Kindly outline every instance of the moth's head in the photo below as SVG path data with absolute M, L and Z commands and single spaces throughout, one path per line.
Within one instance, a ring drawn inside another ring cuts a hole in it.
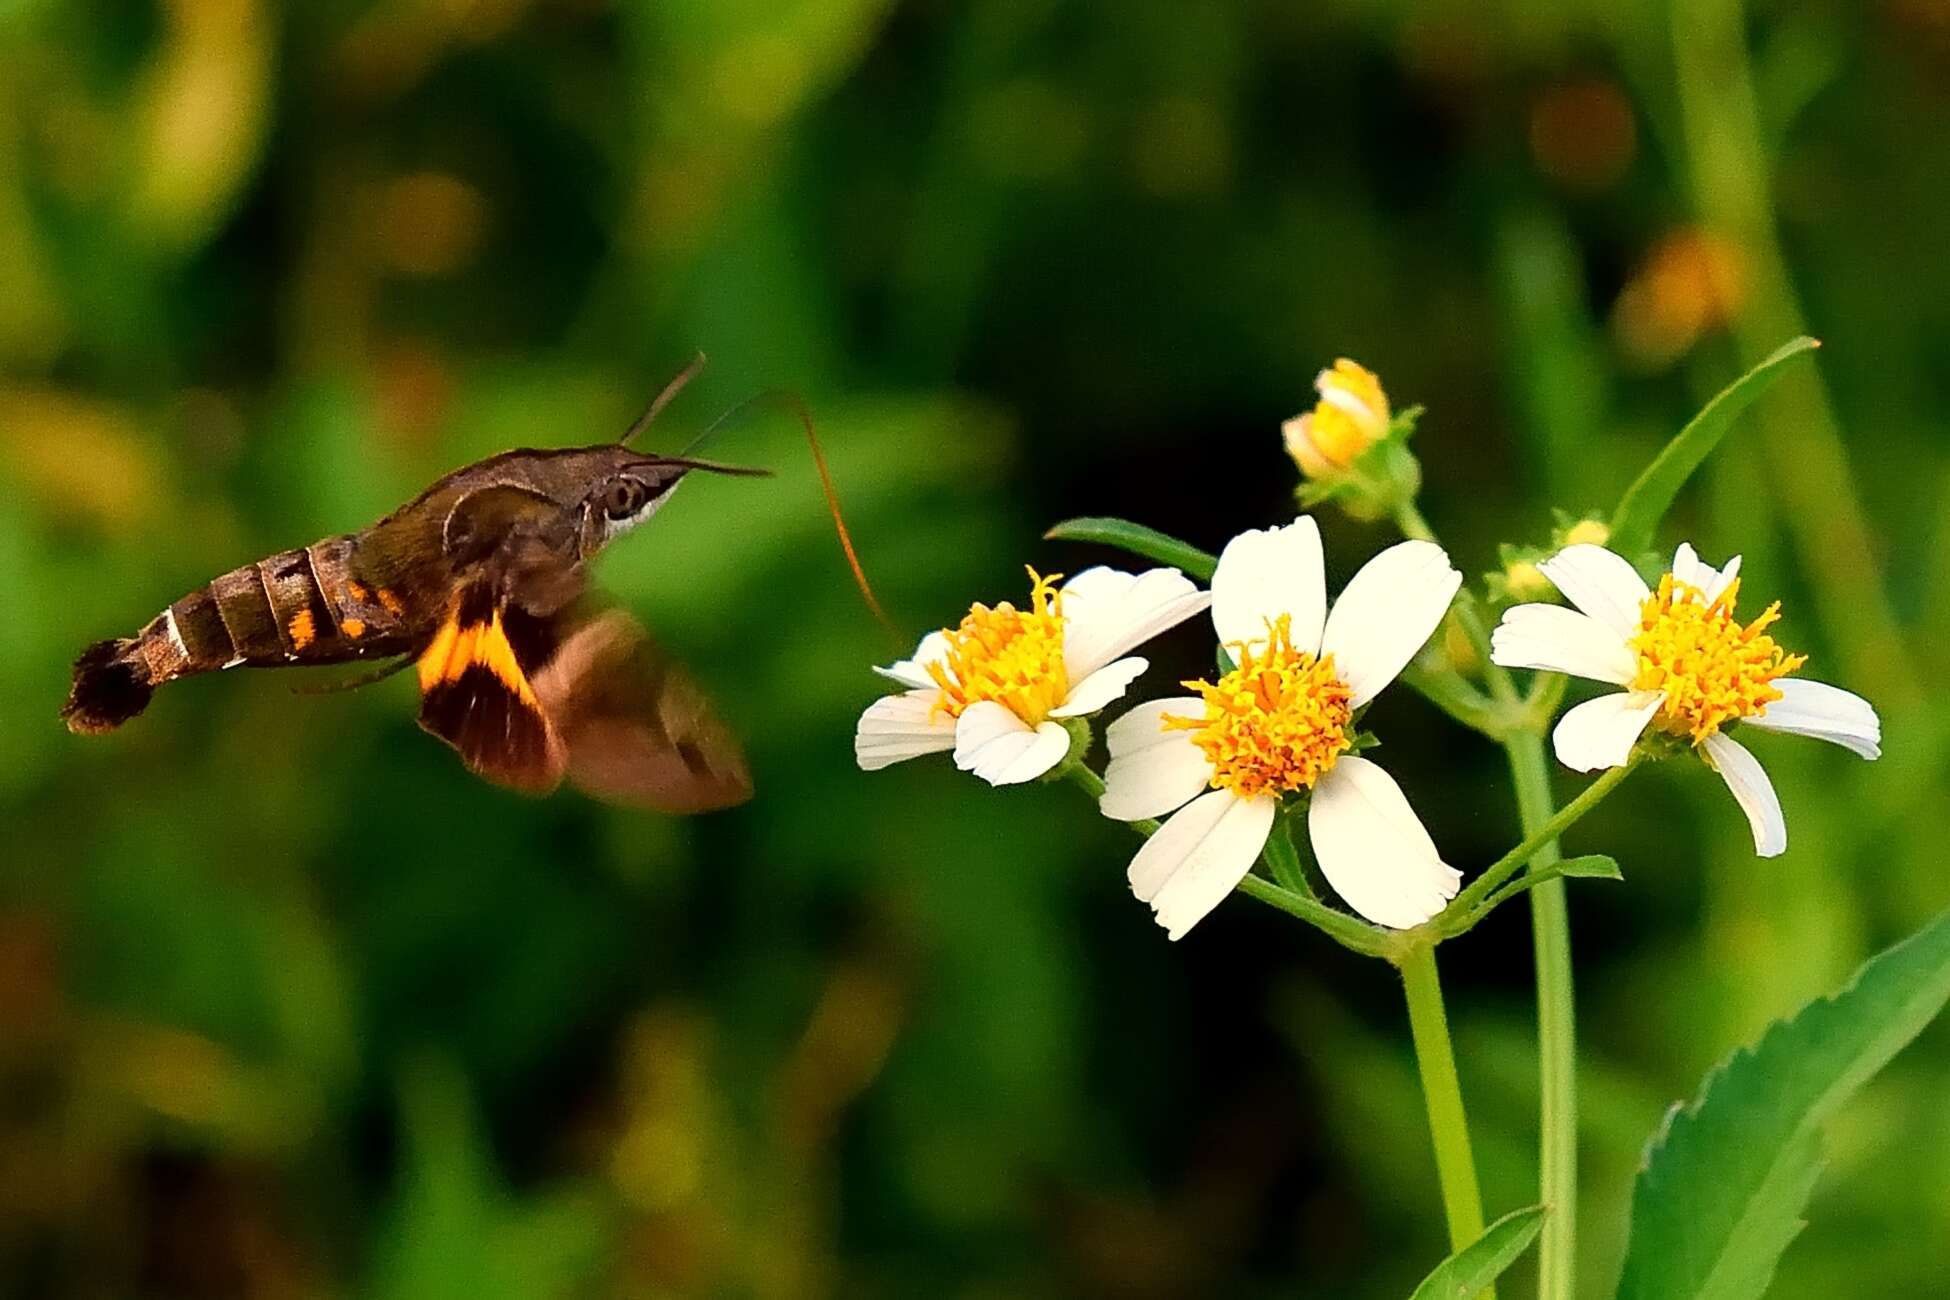
M 686 476 L 697 471 L 743 476 L 764 475 L 766 470 L 718 464 L 689 458 L 647 455 L 619 446 L 602 450 L 607 453 L 594 465 L 581 501 L 581 552 L 587 558 L 612 540 L 645 521 L 659 510 Z

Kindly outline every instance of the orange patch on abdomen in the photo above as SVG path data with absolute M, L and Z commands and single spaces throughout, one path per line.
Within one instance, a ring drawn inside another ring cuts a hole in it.
M 301 651 L 308 647 L 316 638 L 316 630 L 311 610 L 303 610 L 292 616 L 287 628 L 294 650 Z

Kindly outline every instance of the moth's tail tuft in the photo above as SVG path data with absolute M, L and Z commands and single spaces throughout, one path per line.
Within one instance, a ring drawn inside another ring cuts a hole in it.
M 99 641 L 85 650 L 75 663 L 70 695 L 60 714 L 70 731 L 80 734 L 99 734 L 112 730 L 142 712 L 154 693 L 144 664 L 128 656 L 137 642 L 125 639 Z

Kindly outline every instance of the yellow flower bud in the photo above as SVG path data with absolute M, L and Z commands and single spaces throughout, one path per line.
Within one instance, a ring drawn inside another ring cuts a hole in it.
M 1588 544 L 1602 546 L 1608 543 L 1610 537 L 1609 526 L 1601 520 L 1588 518 L 1580 521 L 1565 531 L 1562 540 L 1564 545 Z
M 1388 432 L 1392 416 L 1388 400 L 1376 375 L 1351 360 L 1341 358 L 1329 369 L 1321 371 L 1314 383 L 1320 399 L 1312 410 L 1287 421 L 1281 426 L 1286 449 L 1306 477 L 1328 478 L 1344 469 Z
M 1468 636 L 1456 618 L 1447 618 L 1442 625 L 1442 649 L 1452 668 L 1466 676 L 1471 676 L 1481 670 L 1482 662 Z
M 1507 566 L 1504 573 L 1505 588 L 1510 598 L 1517 601 L 1530 601 L 1548 598 L 1555 590 L 1554 584 L 1550 582 L 1536 564 L 1528 561 L 1517 561 Z

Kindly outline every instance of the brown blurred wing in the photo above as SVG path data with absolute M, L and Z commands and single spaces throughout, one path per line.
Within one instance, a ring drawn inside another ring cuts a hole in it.
M 550 626 L 497 599 L 492 583 L 476 582 L 459 589 L 444 623 L 417 659 L 422 696 L 419 725 L 454 746 L 469 769 L 495 783 L 529 793 L 544 794 L 558 785 L 567 767 L 567 753 L 560 734 L 542 704 L 529 676 L 555 647 Z
M 748 768 L 736 736 L 714 715 L 700 690 L 681 669 L 657 651 L 642 628 L 627 615 L 612 609 L 574 627 L 534 680 L 534 691 L 566 747 L 568 778 L 596 798 L 677 813 L 707 812 L 746 802 L 752 792 Z

